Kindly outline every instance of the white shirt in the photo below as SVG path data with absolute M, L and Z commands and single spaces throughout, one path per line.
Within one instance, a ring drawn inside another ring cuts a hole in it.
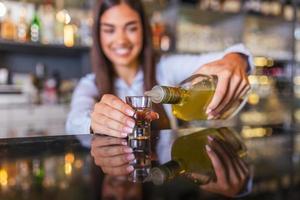
M 222 58 L 227 54 L 234 52 L 241 53 L 248 56 L 248 61 L 250 68 L 248 71 L 252 71 L 254 68 L 252 56 L 246 48 L 241 44 L 237 44 L 227 49 L 223 52 L 219 52 L 202 55 L 175 55 L 162 57 L 157 65 L 156 74 L 157 81 L 159 85 L 175 86 L 188 77 L 199 68 L 205 64 Z M 96 102 L 94 98 L 99 96 L 99 92 L 95 82 L 95 74 L 89 74 L 79 80 L 79 83 L 74 91 L 71 103 L 71 109 L 66 122 L 66 132 L 69 134 L 89 134 L 90 132 L 91 119 L 90 115 Z M 128 85 L 125 81 L 118 77 L 115 81 L 115 87 L 116 95 L 123 100 L 125 100 L 125 96 L 132 96 L 143 95 L 144 91 L 143 90 L 143 72 L 139 70 L 132 84 Z M 171 110 L 171 106 L 165 104 L 164 107 L 171 123 L 171 127 L 176 129 L 176 122 Z

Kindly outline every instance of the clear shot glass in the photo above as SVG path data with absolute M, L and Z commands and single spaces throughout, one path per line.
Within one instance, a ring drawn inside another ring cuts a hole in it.
M 151 109 L 151 98 L 147 96 L 127 96 L 126 99 L 126 103 L 130 105 L 135 111 L 134 117 L 135 123 L 136 124 L 134 128 L 132 133 L 128 135 L 129 139 L 146 139 L 150 138 L 151 131 L 150 129 L 151 121 L 150 117 Z

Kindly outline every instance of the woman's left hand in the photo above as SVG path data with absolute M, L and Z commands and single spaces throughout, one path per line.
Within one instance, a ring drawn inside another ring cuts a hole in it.
M 211 75 L 216 75 L 218 78 L 218 83 L 213 98 L 207 108 L 206 112 L 208 115 L 208 119 L 216 119 L 229 108 L 231 104 L 238 100 L 249 91 L 250 85 L 247 76 L 246 70 L 248 65 L 247 58 L 245 55 L 237 53 L 229 53 L 219 60 L 203 65 L 200 69 L 195 72 L 196 73 Z

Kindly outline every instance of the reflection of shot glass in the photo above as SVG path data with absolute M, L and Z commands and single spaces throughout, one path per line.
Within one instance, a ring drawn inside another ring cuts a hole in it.
M 128 135 L 128 145 L 133 149 L 133 153 L 136 158 L 130 163 L 134 167 L 134 171 L 129 175 L 129 180 L 133 182 L 143 182 L 148 175 L 151 165 L 151 158 L 150 135 L 151 131 L 150 126 L 151 120 L 149 117 L 151 110 L 151 101 L 150 97 L 144 96 L 127 96 L 126 101 L 135 111 L 134 117 L 135 121 L 135 126 L 132 133 Z

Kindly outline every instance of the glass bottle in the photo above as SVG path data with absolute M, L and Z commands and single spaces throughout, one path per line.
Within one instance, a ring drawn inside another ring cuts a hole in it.
M 174 115 L 178 118 L 186 121 L 199 120 L 206 120 L 208 116 L 207 117 L 206 111 L 207 107 L 212 99 L 216 88 L 217 82 L 217 76 L 211 75 L 195 74 L 186 79 L 182 81 L 178 87 L 160 86 L 154 86 L 151 91 L 146 91 L 145 95 L 151 97 L 152 102 L 157 103 L 172 104 L 172 111 Z M 233 117 L 242 107 L 246 102 L 246 97 L 233 103 L 229 109 L 221 115 L 220 119 L 225 119 Z
M 33 75 L 32 82 L 36 89 L 37 93 L 36 100 L 34 101 L 38 104 L 41 104 L 42 102 L 42 92 L 44 88 L 44 83 L 46 76 L 46 66 L 42 63 L 37 63 L 35 67 L 35 74 Z
M 11 10 L 9 10 L 8 9 L 7 14 L 3 21 L 1 25 L 1 38 L 8 40 L 13 40 L 15 38 L 15 34 L 16 30 L 14 22 L 12 21 L 11 14 Z
M 215 178 L 214 170 L 211 162 L 206 152 L 205 146 L 207 143 L 207 137 L 212 136 L 221 140 L 225 141 L 240 158 L 245 158 L 247 154 L 247 150 L 245 145 L 237 134 L 232 130 L 224 127 L 219 129 L 213 128 L 205 129 L 189 134 L 183 136 L 176 139 L 172 145 L 171 154 L 171 161 L 157 167 L 152 168 L 149 173 L 149 175 L 146 180 L 148 181 L 152 181 L 154 184 L 159 185 L 180 175 L 184 176 L 193 180 L 194 183 L 199 184 L 206 184 L 211 180 Z
M 38 16 L 37 11 L 37 6 L 36 6 L 33 18 L 30 25 L 30 38 L 32 42 L 40 42 L 41 38 L 41 22 Z
M 28 25 L 26 21 L 26 9 L 24 8 L 22 8 L 18 24 L 17 25 L 17 40 L 21 42 L 26 42 L 28 39 Z
M 55 12 L 53 6 L 49 0 L 48 2 L 43 4 L 41 7 L 41 12 L 43 13 L 40 17 L 42 27 L 41 34 L 41 40 L 43 44 L 49 44 L 54 43 L 55 37 L 54 33 L 55 23 Z

